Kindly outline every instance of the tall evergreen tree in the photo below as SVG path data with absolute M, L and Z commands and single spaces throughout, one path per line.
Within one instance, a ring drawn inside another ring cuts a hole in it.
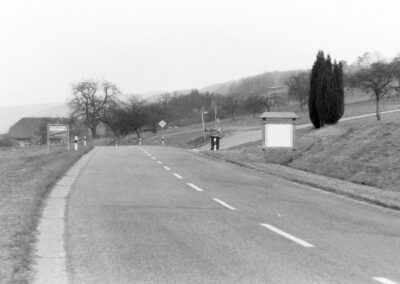
M 336 124 L 338 120 L 342 117 L 344 110 L 344 95 L 342 63 L 337 64 L 336 61 L 332 64 L 330 56 L 325 59 L 322 51 L 319 51 L 311 73 L 310 85 L 309 108 L 309 112 L 310 118 L 315 128 L 319 128 L 327 124 Z
M 321 72 L 317 75 L 320 77 L 319 81 L 321 82 L 317 90 L 316 103 L 316 107 L 318 115 L 320 119 L 320 126 L 323 126 L 331 120 L 332 105 L 333 93 L 333 88 L 331 80 L 332 76 L 332 65 L 330 56 L 328 55 L 324 61 L 322 65 Z
M 312 68 L 310 79 L 310 88 L 308 104 L 309 110 L 309 116 L 311 121 L 315 128 L 319 128 L 321 127 L 320 122 L 320 118 L 318 112 L 317 113 L 316 102 L 317 96 L 321 87 L 321 78 L 320 74 L 323 69 L 325 60 L 323 51 L 319 51 L 317 55 L 317 57 Z

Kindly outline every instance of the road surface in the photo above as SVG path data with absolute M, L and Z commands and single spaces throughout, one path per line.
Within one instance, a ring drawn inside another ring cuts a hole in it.
M 217 160 L 212 160 L 187 150 L 165 147 L 133 147 L 102 147 L 97 149 L 80 174 L 71 190 L 67 206 L 66 231 L 66 247 L 69 278 L 71 283 L 400 283 L 400 213 L 357 202 Z

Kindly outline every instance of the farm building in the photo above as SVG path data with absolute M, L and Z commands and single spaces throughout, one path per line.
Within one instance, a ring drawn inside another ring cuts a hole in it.
M 46 126 L 49 120 L 46 118 L 26 117 L 22 118 L 12 126 L 10 128 L 8 134 L 19 147 L 25 147 L 39 144 L 40 139 L 42 134 L 41 135 L 41 130 L 45 129 Z

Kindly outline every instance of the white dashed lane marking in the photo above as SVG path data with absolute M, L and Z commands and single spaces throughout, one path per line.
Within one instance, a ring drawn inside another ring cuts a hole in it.
M 151 158 L 154 160 L 156 160 L 156 158 L 154 157 Z
M 310 248 L 315 246 L 307 242 L 285 232 L 279 229 L 268 224 L 259 224 L 262 226 L 284 237 L 305 247 Z
M 386 278 L 382 277 L 374 277 L 373 279 L 381 283 L 386 284 L 398 284 L 398 283 Z
M 179 179 L 183 179 L 183 177 L 176 173 L 173 173 L 173 175 Z
M 225 202 L 216 198 L 213 198 L 214 201 L 231 210 L 237 210 L 237 209 L 231 206 Z
M 163 166 L 165 170 L 170 171 L 170 168 L 166 166 Z
M 162 164 L 162 162 L 161 161 L 157 161 L 158 164 Z
M 204 190 L 198 187 L 192 183 L 187 183 L 187 185 L 191 187 L 197 191 L 201 192 Z

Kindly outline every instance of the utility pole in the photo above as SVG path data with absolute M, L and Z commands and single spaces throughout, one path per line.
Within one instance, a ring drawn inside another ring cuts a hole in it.
M 206 111 L 202 111 L 201 115 L 202 119 L 203 133 L 204 141 L 206 140 L 205 133 L 206 131 L 204 121 L 204 114 L 205 114 L 209 113 Z

